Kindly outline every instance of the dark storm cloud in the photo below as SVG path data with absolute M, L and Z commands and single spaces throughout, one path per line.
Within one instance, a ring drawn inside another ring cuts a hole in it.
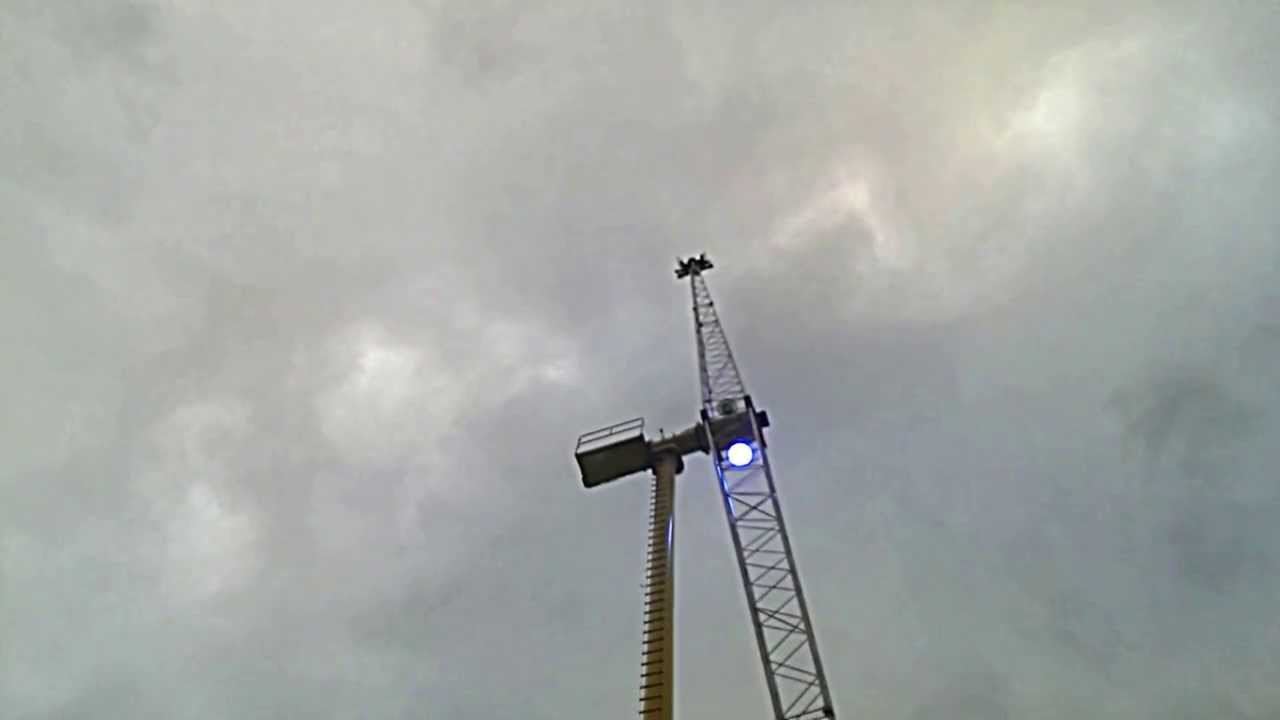
M 1081 3 L 1048 9 L 989 3 L 678 6 L 431 2 L 218 4 L 189 0 L 171 3 L 11 3 L 1 13 L 3 278 L 4 370 L 0 704 L 18 717 L 593 717 L 634 703 L 644 483 L 579 493 L 569 452 L 575 433 L 637 413 L 670 430 L 693 421 L 696 391 L 687 291 L 668 275 L 675 256 L 706 249 L 719 264 L 710 282 L 751 388 L 776 419 L 771 445 L 840 713 L 884 717 L 1270 717 L 1277 709 L 1276 566 L 1277 282 L 1275 11 L 1264 4 Z M 708 468 L 691 461 L 680 496 L 681 709 L 690 716 L 765 717 L 762 689 Z

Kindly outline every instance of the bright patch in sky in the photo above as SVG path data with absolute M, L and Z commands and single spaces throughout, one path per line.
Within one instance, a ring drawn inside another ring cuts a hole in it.
M 253 524 L 245 514 L 233 512 L 209 485 L 195 481 L 187 487 L 185 495 L 170 517 L 170 538 L 168 553 L 171 586 L 176 595 L 192 599 L 200 599 L 234 587 L 245 581 L 253 568 L 255 556 L 253 549 L 255 534 Z
M 828 168 L 828 181 L 781 213 L 773 237 L 774 246 L 789 251 L 823 253 L 823 263 L 845 263 L 850 279 L 849 305 L 857 312 L 902 319 L 939 319 L 1003 301 L 1018 287 L 1024 269 L 1049 232 L 1041 226 L 1050 207 L 1071 203 L 1093 190 L 1095 175 L 1117 161 L 1110 149 L 1141 139 L 1142 119 L 1122 102 L 1158 72 L 1149 38 L 1144 35 L 1105 37 L 1072 47 L 1025 71 L 1017 92 L 942 97 L 936 122 L 909 126 L 917 150 L 888 158 L 871 151 L 836 158 Z M 903 183 L 903 167 L 917 167 L 926 174 Z
M 877 266 L 900 267 L 909 262 L 909 253 L 888 218 L 886 209 L 875 201 L 869 181 L 842 171 L 831 188 L 818 195 L 781 223 L 781 228 L 775 237 L 775 244 L 785 247 L 804 242 L 817 235 L 846 230 L 852 243 L 864 231 L 872 235 L 871 252 Z
M 415 377 L 418 367 L 418 353 L 402 346 L 396 346 L 369 339 L 361 347 L 356 369 L 350 378 L 349 391 L 364 401 L 389 410 L 405 400 L 415 387 Z
M 381 329 L 363 328 L 343 337 L 336 346 L 338 366 L 346 368 L 345 376 L 317 401 L 322 426 L 327 437 L 344 457 L 351 462 L 393 462 L 414 448 L 411 438 L 424 430 L 424 419 L 451 416 L 453 403 L 445 368 L 427 368 L 428 360 L 423 351 L 397 340 Z
M 251 516 L 236 509 L 227 493 L 243 471 L 238 462 L 245 443 L 253 436 L 248 409 L 238 401 L 226 399 L 191 402 L 179 407 L 154 429 L 152 453 L 139 476 L 140 488 L 147 494 L 162 525 L 165 539 L 163 553 L 166 585 L 171 596 L 182 601 L 198 601 L 238 586 L 250 577 L 259 558 L 255 548 L 257 532 Z
M 1081 110 L 1081 100 L 1078 92 L 1067 79 L 1063 79 L 1044 88 L 1039 92 L 1032 106 L 1015 121 L 1015 126 L 1021 127 L 1040 138 L 1045 142 L 1057 146 L 1064 146 L 1070 141 Z

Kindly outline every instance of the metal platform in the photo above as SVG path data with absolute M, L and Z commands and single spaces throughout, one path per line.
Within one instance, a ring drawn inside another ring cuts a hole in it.
M 651 468 L 652 460 L 649 444 L 644 435 L 644 418 L 636 418 L 583 434 L 579 437 L 575 452 L 575 458 L 581 471 L 583 487 L 590 488 Z

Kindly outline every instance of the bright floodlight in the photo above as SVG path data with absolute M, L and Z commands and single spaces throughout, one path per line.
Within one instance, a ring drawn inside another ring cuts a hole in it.
M 744 441 L 736 441 L 728 447 L 726 454 L 728 461 L 733 467 L 744 467 L 751 464 L 754 456 L 754 451 L 750 444 Z

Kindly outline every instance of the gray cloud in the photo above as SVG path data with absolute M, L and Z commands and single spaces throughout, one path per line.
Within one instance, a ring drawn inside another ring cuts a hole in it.
M 12 2 L 0 11 L 0 224 L 3 327 L 0 492 L 0 704 L 14 717 L 594 717 L 635 703 L 644 483 L 580 493 L 569 452 L 576 433 L 636 413 L 669 430 L 692 421 L 698 396 L 686 291 L 668 275 L 676 255 L 707 250 L 720 265 L 710 280 L 751 389 L 776 420 L 771 445 L 839 711 L 846 717 L 1273 717 L 1278 710 L 1276 464 L 1278 234 L 1275 10 L 1267 6 L 1087 2 L 1048 10 L 989 3 L 650 6 L 442 2 L 226 4 L 183 2 Z M 693 460 L 681 482 L 679 706 L 689 716 L 765 717 L 763 691 L 708 467 Z

